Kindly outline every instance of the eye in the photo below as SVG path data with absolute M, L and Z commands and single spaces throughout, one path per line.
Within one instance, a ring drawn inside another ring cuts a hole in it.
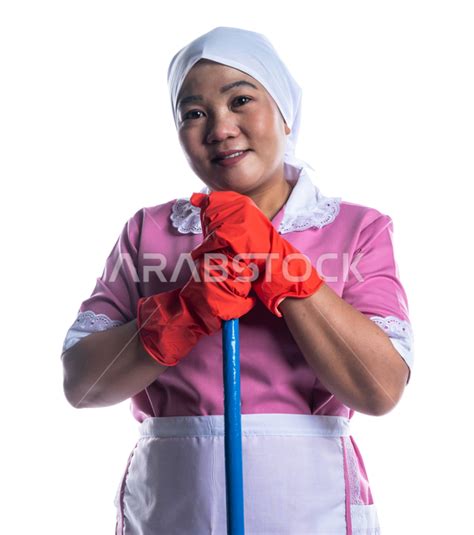
M 231 102 L 239 107 L 240 107 L 245 104 L 249 101 L 254 100 L 250 97 L 242 95 L 241 95 L 237 97 Z M 202 117 L 194 115 L 192 114 L 195 114 L 204 113 L 200 110 L 191 110 L 186 113 L 185 113 L 182 118 L 182 122 L 188 119 L 198 119 Z M 242 103 L 242 100 L 246 101 Z
M 249 97 L 245 96 L 239 96 L 235 98 L 234 101 L 235 102 L 239 101 L 241 99 L 247 99 L 248 101 L 253 100 Z
M 189 118 L 189 119 L 200 118 L 198 117 L 192 117 L 191 114 L 202 113 L 200 110 L 192 110 L 183 115 L 182 119 L 183 121 Z

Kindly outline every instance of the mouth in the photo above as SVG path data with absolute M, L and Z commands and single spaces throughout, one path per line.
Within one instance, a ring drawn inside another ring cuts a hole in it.
M 242 151 L 228 151 L 228 153 L 221 157 L 213 158 L 210 162 L 226 167 L 234 165 L 243 159 L 251 149 L 247 149 Z

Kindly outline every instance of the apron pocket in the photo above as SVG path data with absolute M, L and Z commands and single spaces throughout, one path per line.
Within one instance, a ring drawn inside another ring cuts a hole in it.
M 124 535 L 177 534 L 195 535 L 217 533 L 212 530 L 212 517 L 209 505 L 217 499 L 213 494 L 214 454 L 213 437 L 187 437 L 163 438 L 148 437 L 141 438 L 133 456 L 123 490 Z
M 345 498 L 342 449 L 338 438 L 332 437 L 304 436 L 249 436 L 243 438 L 245 503 L 246 527 L 250 533 L 289 534 L 308 535 L 318 533 L 346 534 L 345 512 Z

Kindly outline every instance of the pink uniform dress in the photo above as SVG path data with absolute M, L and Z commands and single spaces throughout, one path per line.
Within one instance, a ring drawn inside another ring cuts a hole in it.
M 302 355 L 283 318 L 274 317 L 260 302 L 240 320 L 242 437 L 245 526 L 246 535 L 380 534 L 379 522 L 364 463 L 349 427 L 354 412 L 326 389 Z M 117 535 L 226 535 L 226 527 L 222 355 L 221 332 L 202 339 L 178 365 L 170 368 L 145 389 L 131 398 L 130 410 L 138 423 L 139 436 L 126 464 L 114 501 L 117 511 Z M 295 185 L 288 200 L 271 222 L 290 243 L 307 255 L 330 288 L 383 329 L 411 370 L 413 362 L 413 335 L 409 320 L 406 294 L 400 282 L 393 249 L 391 218 L 375 209 L 323 196 L 305 170 L 285 164 L 285 178 Z M 177 199 L 140 210 L 126 222 L 91 296 L 81 304 L 77 319 L 68 331 L 64 344 L 65 350 L 86 335 L 134 320 L 138 298 L 181 287 L 191 275 L 189 252 L 202 241 L 199 210 L 186 199 Z

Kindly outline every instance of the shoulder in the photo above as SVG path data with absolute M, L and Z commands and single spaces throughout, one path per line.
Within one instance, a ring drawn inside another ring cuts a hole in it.
M 156 230 L 165 230 L 168 226 L 173 207 L 176 203 L 177 199 L 173 199 L 166 202 L 155 205 L 144 206 L 136 211 L 127 221 L 125 225 L 126 228 L 130 237 L 142 232 L 145 228 L 152 227 Z
M 387 227 L 392 227 L 392 218 L 388 215 L 373 207 L 346 201 L 341 201 L 339 213 L 337 218 L 339 225 L 352 229 L 353 232 L 357 234 L 370 229 L 379 229 L 381 230 Z
M 115 247 L 121 251 L 136 252 L 140 249 L 144 241 L 151 239 L 156 240 L 157 234 L 162 239 L 172 236 L 170 220 L 170 212 L 176 199 L 155 205 L 144 206 L 137 210 L 125 221 Z
M 296 180 L 292 191 L 285 207 L 284 217 L 280 224 L 280 229 L 282 233 L 308 230 L 319 231 L 334 238 L 335 235 L 348 237 L 356 236 L 365 228 L 377 221 L 381 222 L 390 220 L 389 216 L 372 207 L 345 200 L 338 196 L 328 196 L 320 190 L 313 175 L 309 169 L 302 168 Z M 297 169 L 293 169 L 293 174 L 296 175 Z

